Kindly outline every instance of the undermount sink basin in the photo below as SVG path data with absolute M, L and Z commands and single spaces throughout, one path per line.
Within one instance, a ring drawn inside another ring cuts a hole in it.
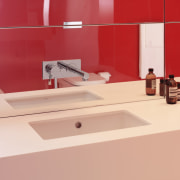
M 59 138 L 63 137 L 80 135 L 90 133 L 94 133 L 98 132 L 114 130 L 134 127 L 148 125 L 149 123 L 137 116 L 125 110 L 119 110 L 121 111 L 109 112 L 101 113 L 88 115 L 84 115 L 75 117 L 56 119 L 38 121 L 29 123 L 32 128 L 38 133 L 40 137 L 46 140 L 48 139 Z
M 88 91 L 78 91 L 78 92 L 60 93 L 61 94 L 51 95 L 35 96 L 29 97 L 25 97 L 9 99 L 5 100 L 15 109 L 21 109 L 30 108 L 43 107 L 47 106 L 56 105 L 60 106 L 66 104 L 82 102 L 97 100 L 102 100 L 102 98 Z

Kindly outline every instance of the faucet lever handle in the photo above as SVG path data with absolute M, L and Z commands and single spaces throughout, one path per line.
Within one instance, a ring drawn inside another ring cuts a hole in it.
M 47 64 L 45 67 L 47 73 L 49 74 L 48 85 L 52 85 L 51 81 L 52 77 L 51 71 L 53 67 L 53 65 L 51 64 Z
M 47 73 L 51 73 L 51 71 L 53 67 L 53 65 L 49 64 L 48 63 L 45 67 Z
M 52 77 L 51 73 L 49 73 L 48 85 L 52 85 L 51 81 Z

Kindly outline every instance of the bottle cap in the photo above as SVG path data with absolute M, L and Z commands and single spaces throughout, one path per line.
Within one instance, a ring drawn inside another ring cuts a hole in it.
M 172 74 L 168 76 L 170 77 L 168 78 L 174 78 L 174 75 Z
M 165 79 L 165 84 L 168 85 L 169 83 L 169 79 Z
M 164 83 L 165 81 L 162 77 L 160 80 L 160 83 Z
M 152 68 L 147 69 L 151 72 L 153 72 L 154 69 Z

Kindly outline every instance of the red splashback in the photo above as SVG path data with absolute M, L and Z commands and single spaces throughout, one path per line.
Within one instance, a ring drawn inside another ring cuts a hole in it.
M 85 24 L 107 24 L 118 23 L 151 22 L 163 22 L 163 6 L 164 0 L 101 0 L 0 0 L 0 27 L 5 27 L 28 26 L 36 26 L 59 25 L 63 25 L 63 22 L 70 21 L 81 21 Z
M 166 0 L 165 11 L 165 23 L 166 21 L 165 28 L 165 63 L 166 77 L 170 76 L 169 75 L 169 74 L 173 74 L 176 76 L 180 76 L 180 69 L 179 71 L 180 61 L 180 38 L 180 1 L 178 0 Z
M 166 0 L 165 3 L 165 18 L 166 22 L 171 22 L 180 21 L 180 1 L 178 0 Z
M 165 32 L 165 58 L 166 72 L 166 76 L 167 78 L 169 74 L 173 74 L 177 77 L 178 76 L 179 78 L 180 74 L 180 23 L 170 24 L 172 23 L 164 25 L 166 29 Z

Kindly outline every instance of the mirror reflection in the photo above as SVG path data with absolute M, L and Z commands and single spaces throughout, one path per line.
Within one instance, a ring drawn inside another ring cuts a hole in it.
M 89 82 L 95 77 L 95 81 L 107 77 L 108 79 L 105 78 L 105 82 L 112 83 L 119 82 L 132 81 L 144 79 L 149 67 L 153 67 L 158 78 L 163 76 L 164 63 L 163 50 L 163 24 L 159 23 L 154 23 L 152 24 L 144 24 L 108 25 L 86 26 L 79 28 L 62 29 L 64 27 L 30 28 L 0 28 L 0 44 L 1 65 L 0 78 L 1 90 L 5 93 L 28 91 L 34 90 L 49 89 L 56 87 L 54 80 L 55 78 L 59 79 L 58 87 L 67 87 L 74 86 L 74 83 L 63 84 L 62 78 L 73 77 L 81 75 L 82 71 L 86 72 L 90 74 Z M 72 68 L 56 66 L 57 62 L 64 60 L 64 63 L 72 66 L 80 70 L 79 74 L 72 72 Z M 80 60 L 80 64 L 76 67 L 76 59 Z M 43 63 L 46 63 L 46 70 L 43 66 Z M 68 75 L 64 75 L 67 71 L 71 73 Z M 46 77 L 43 77 L 44 70 Z M 89 83 L 82 82 L 84 85 Z M 48 71 L 48 65 L 51 66 Z M 74 61 L 71 63 L 67 63 L 70 61 Z
M 34 97 L 33 91 L 38 90 L 53 89 L 71 93 L 68 87 L 76 88 L 80 86 L 82 91 L 91 89 L 96 96 L 103 95 L 100 99 L 104 99 L 108 93 L 112 95 L 102 102 L 98 101 L 91 104 L 91 106 L 137 101 L 147 99 L 145 95 L 145 84 L 137 80 L 144 80 L 149 68 L 153 68 L 157 78 L 164 77 L 164 0 L 145 0 L 132 0 L 128 1 L 120 0 L 101 0 L 97 1 L 71 0 L 66 1 L 52 0 L 18 0 L 18 2 L 13 0 L 3 0 L 0 5 L 0 55 L 1 59 L 0 63 L 0 91 L 8 101 L 15 102 L 17 101 L 15 92 L 21 92 L 23 97 L 18 94 L 18 102 L 29 97 Z M 137 91 L 138 97 L 132 93 L 127 94 L 129 86 L 126 82 L 131 82 L 131 86 Z M 113 86 L 104 86 L 98 89 L 89 85 L 102 85 L 107 84 Z M 76 109 L 78 103 L 71 106 Z M 59 110 L 55 107 L 51 107 L 51 111 L 55 109 Z M 61 109 L 68 109 L 64 105 Z M 119 81 L 125 84 L 118 85 Z M 119 99 L 115 96 L 120 93 Z M 90 103 L 83 104 L 89 107 Z M 137 81 L 137 85 L 132 83 Z M 141 87 L 139 92 L 137 88 Z
M 64 22 L 81 21 L 83 22 L 83 25 L 106 24 L 129 23 L 159 22 L 163 22 L 164 12 L 164 0 L 127 0 L 129 1 L 121 0 L 94 0 L 96 1 L 88 0 L 25 0 L 1 0 L 0 5 L 0 27 L 22 27 L 27 26 L 31 27 L 64 25 Z
M 164 0 L 159 0 L 157 3 L 156 0 L 135 0 L 131 0 L 127 2 L 123 0 L 101 0 L 97 1 L 71 0 L 66 1 L 52 0 L 2 0 L 0 6 L 0 56 L 2 60 L 0 65 L 1 69 L 0 82 L 0 86 L 1 92 L 7 93 L 54 88 L 51 84 L 58 84 L 52 83 L 48 80 L 45 81 L 42 74 L 43 70 L 42 67 L 44 61 L 51 61 L 81 59 L 81 69 L 87 72 L 96 74 L 106 72 L 112 76 L 108 82 L 109 83 L 139 80 L 144 77 L 141 69 L 147 71 L 147 67 L 142 69 L 142 58 L 149 62 L 156 59 L 161 62 L 163 57 L 159 57 L 158 52 L 162 46 L 163 40 L 161 35 L 156 28 L 151 27 L 147 29 L 148 26 L 142 28 L 142 24 L 149 23 L 162 23 L 164 15 Z M 152 32 L 159 36 L 152 36 Z M 161 72 L 158 76 L 162 76 Z M 157 69 L 158 74 L 160 69 Z M 146 49 L 147 45 L 149 49 Z

